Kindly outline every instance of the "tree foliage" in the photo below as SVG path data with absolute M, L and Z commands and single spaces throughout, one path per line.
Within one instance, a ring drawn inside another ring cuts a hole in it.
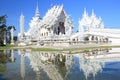
M 6 23 L 6 15 L 2 15 L 4 16 L 0 16 L 0 44 L 1 46 L 4 42 L 5 37 L 7 29 L 6 26 L 7 28 Z
M 7 15 L 2 15 L 4 16 L 0 16 L 0 26 L 2 24 L 6 24 L 6 21 Z
M 6 42 L 9 43 L 10 43 L 11 38 L 11 34 L 10 36 L 11 33 L 10 31 L 13 27 L 14 31 L 15 29 L 16 31 L 15 26 L 8 26 L 7 28 L 6 21 L 7 16 L 5 15 L 1 16 L 0 17 L 0 45 L 2 45 L 6 43 Z

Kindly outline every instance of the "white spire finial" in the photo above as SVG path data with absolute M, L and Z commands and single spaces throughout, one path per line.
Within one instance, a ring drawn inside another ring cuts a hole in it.
M 84 12 L 83 17 L 89 16 L 88 15 L 88 14 L 86 10 L 86 8 L 84 8 Z
M 92 9 L 92 16 L 96 16 L 94 12 L 94 9 Z
M 61 7 L 64 8 L 63 4 L 62 3 Z
M 87 14 L 86 9 L 85 7 L 84 10 L 84 14 Z
M 35 16 L 37 17 L 40 17 L 38 6 L 38 2 L 37 3 Z

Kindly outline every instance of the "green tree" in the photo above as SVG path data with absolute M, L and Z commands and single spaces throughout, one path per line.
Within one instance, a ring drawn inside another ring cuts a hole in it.
M 16 31 L 15 26 L 8 26 L 7 28 L 6 24 L 6 20 L 7 16 L 5 15 L 1 16 L 0 17 L 0 45 L 6 44 L 7 43 L 5 42 L 10 43 L 11 37 L 11 31 L 10 31 L 13 27 L 14 31 L 15 29 Z
M 7 28 L 6 23 L 6 17 L 8 16 L 4 15 L 2 16 L 0 16 L 0 45 L 4 44 L 4 41 L 6 37 L 6 30 L 7 32 L 6 26 Z
M 7 16 L 5 15 L 1 16 L 0 17 L 0 26 L 2 24 L 6 24 L 6 20 Z

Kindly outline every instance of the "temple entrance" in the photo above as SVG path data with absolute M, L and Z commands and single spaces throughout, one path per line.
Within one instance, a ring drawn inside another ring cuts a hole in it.
M 57 35 L 58 33 L 58 36 L 61 32 L 61 34 L 65 34 L 65 31 L 64 22 L 59 22 L 58 31 Z

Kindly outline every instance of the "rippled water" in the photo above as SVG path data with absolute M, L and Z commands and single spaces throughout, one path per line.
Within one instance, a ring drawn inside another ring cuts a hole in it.
M 85 51 L 70 53 L 72 52 L 34 52 L 30 50 L 0 50 L 0 80 L 120 80 L 120 48 L 114 48 L 110 49 L 103 49 L 85 50 Z

